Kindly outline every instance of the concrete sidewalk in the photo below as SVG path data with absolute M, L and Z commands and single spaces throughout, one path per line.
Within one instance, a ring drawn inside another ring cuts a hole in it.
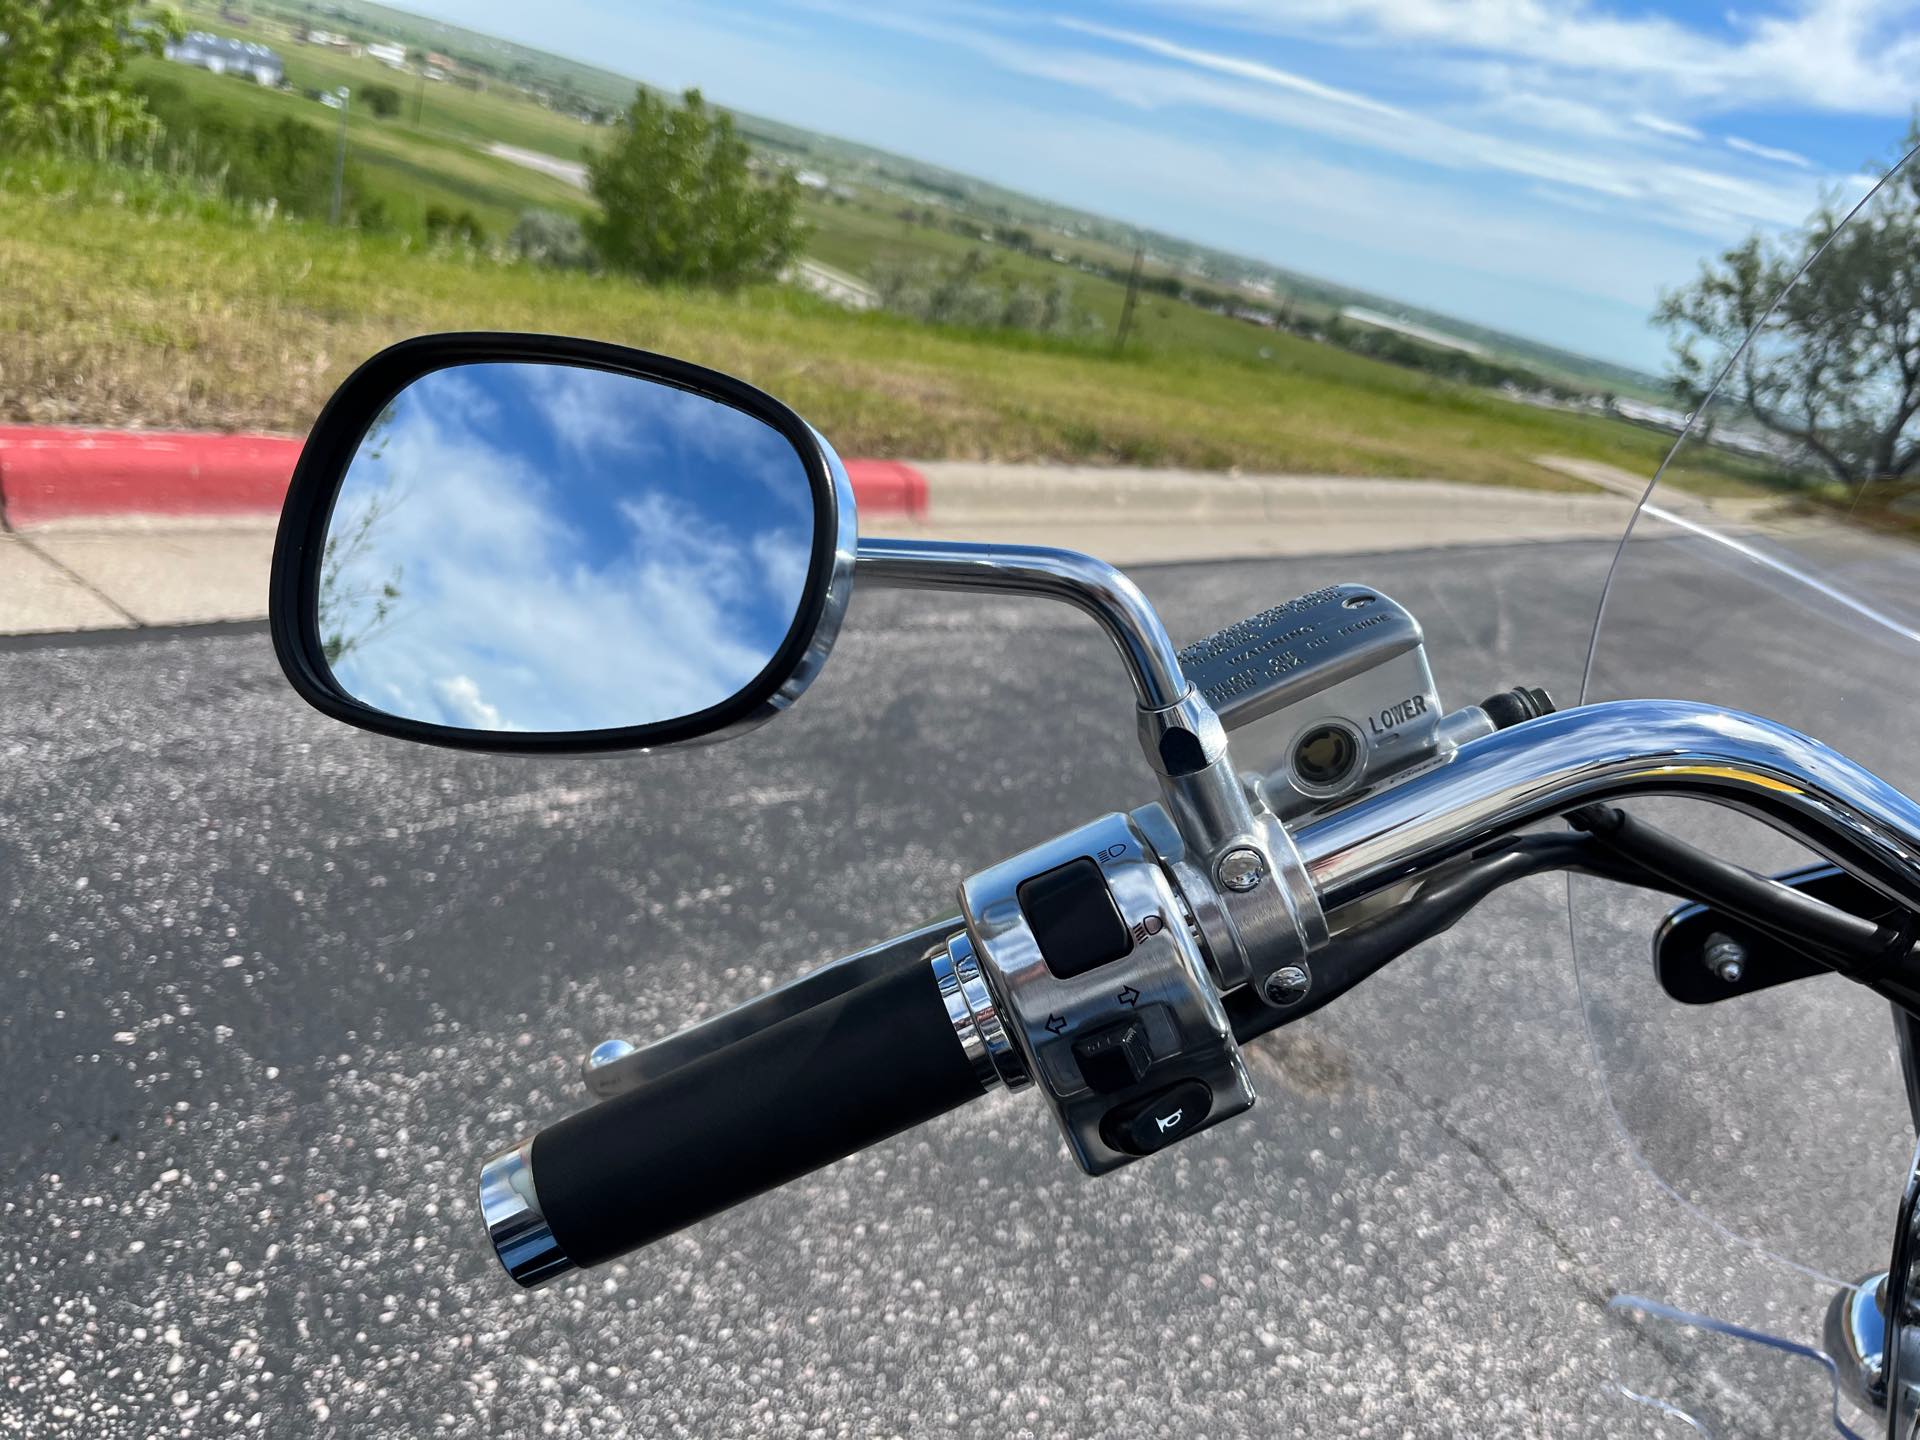
M 20 531 L 0 536 L 0 635 L 180 625 L 263 619 L 276 519 L 264 517 L 229 521 L 184 519 Z
M 865 533 L 1061 546 L 1084 550 L 1122 566 L 1205 559 L 1280 558 L 1533 541 L 1610 540 L 1621 534 L 1645 479 L 1586 462 L 1556 460 L 1553 467 L 1595 487 L 1587 492 L 1546 492 L 1425 480 L 1390 480 L 1316 476 L 1236 476 L 1217 473 L 951 462 L 922 463 L 928 498 L 925 518 L 878 517 L 863 525 Z M 264 617 L 275 519 L 264 515 L 226 517 L 98 517 L 57 522 L 0 535 L 0 634 L 47 633 L 253 620 Z M 1668 501 L 1722 525 L 1751 526 L 1767 502 L 1709 502 L 1675 496 Z
M 1440 481 L 1314 476 L 1255 476 L 1168 470 L 1119 471 L 1094 467 L 926 462 L 918 465 L 928 478 L 929 506 L 925 521 L 888 520 L 886 533 L 918 537 L 1071 546 L 1123 566 L 1168 561 L 1294 557 L 1474 544 L 1614 538 L 1623 530 L 1632 506 L 1615 491 L 1548 492 Z

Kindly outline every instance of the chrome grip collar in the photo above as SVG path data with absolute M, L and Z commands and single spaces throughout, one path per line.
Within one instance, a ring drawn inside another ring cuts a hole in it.
M 524 1288 L 536 1288 L 577 1268 L 557 1242 L 541 1208 L 534 1182 L 531 1158 L 531 1139 L 492 1158 L 482 1169 L 479 1195 L 481 1210 L 494 1251 L 509 1277 Z
M 1451 763 L 1301 827 L 1294 838 L 1324 905 L 1333 908 L 1420 873 L 1487 840 L 1589 803 L 1646 794 L 1689 794 L 1752 814 L 1839 864 L 1902 905 L 1920 909 L 1920 805 L 1842 754 L 1785 726 L 1745 713 L 1680 700 L 1627 700 L 1591 705 L 1535 719 L 1462 746 Z
M 1004 1084 L 1009 1091 L 1018 1091 L 1030 1083 L 1030 1076 L 1007 1031 L 991 991 L 984 980 L 970 938 L 963 932 L 951 937 L 945 950 L 934 956 L 930 964 L 951 1023 L 983 1092 Z

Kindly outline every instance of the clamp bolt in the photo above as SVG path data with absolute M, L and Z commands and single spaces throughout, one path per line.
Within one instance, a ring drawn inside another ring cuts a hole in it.
M 1266 998 L 1273 1005 L 1283 1007 L 1296 1004 L 1305 998 L 1311 987 L 1311 976 L 1307 969 L 1301 966 L 1283 966 L 1264 981 L 1263 991 Z
M 1265 858 L 1259 851 L 1249 847 L 1241 847 L 1228 851 L 1218 862 L 1216 872 L 1218 880 L 1226 889 L 1238 893 L 1246 893 L 1255 889 L 1267 878 L 1267 866 Z

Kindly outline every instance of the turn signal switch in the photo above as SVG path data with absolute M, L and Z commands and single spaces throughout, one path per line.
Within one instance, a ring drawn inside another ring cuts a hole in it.
M 1132 818 L 1116 812 L 968 879 L 960 891 L 967 935 L 955 938 L 954 974 L 963 976 L 975 967 L 982 983 L 970 1010 L 990 1049 L 995 1035 L 1018 1053 L 1022 1069 L 1047 1096 L 1077 1162 L 1090 1174 L 1103 1174 L 1249 1108 L 1256 1097 L 1209 968 L 1164 865 Z

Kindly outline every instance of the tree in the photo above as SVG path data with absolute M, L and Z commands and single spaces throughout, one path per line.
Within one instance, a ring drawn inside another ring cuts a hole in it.
M 1749 331 L 1762 326 L 1721 388 L 1728 402 L 1766 429 L 1790 441 L 1845 486 L 1920 473 L 1920 435 L 1909 434 L 1920 407 L 1920 169 L 1912 165 L 1894 176 L 1851 221 L 1830 201 L 1785 242 L 1769 244 L 1756 235 L 1705 264 L 1693 284 L 1663 295 L 1653 319 L 1672 333 L 1674 388 L 1694 408 L 1703 403 L 1714 380 Z M 1824 244 L 1828 248 L 1789 291 L 1794 275 Z M 1914 124 L 1903 151 L 1920 142 L 1920 123 Z
M 125 65 L 131 55 L 161 53 L 167 40 L 184 34 L 184 22 L 167 6 L 138 27 L 130 19 L 135 0 L 0 0 L 0 142 L 21 144 L 87 137 L 99 143 L 150 137 L 158 129 L 140 97 L 127 85 Z
M 390 119 L 399 114 L 402 106 L 402 97 L 396 89 L 387 85 L 375 83 L 365 86 L 359 91 L 358 99 L 379 119 Z
M 698 90 L 688 90 L 679 104 L 640 89 L 610 146 L 589 158 L 590 186 L 603 211 L 588 227 L 589 236 L 606 267 L 650 281 L 707 284 L 727 288 L 776 275 L 794 255 L 799 241 L 797 181 L 787 173 L 764 182 L 753 175 L 749 148 L 726 113 L 709 108 Z

